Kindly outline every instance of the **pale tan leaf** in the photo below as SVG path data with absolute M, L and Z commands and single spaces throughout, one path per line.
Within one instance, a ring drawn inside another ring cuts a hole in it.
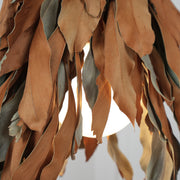
M 128 160 L 125 156 L 120 150 L 118 146 L 118 140 L 116 135 L 115 134 L 108 137 L 108 150 L 109 154 L 113 160 L 114 160 L 117 165 L 117 167 L 119 171 L 123 178 L 125 178 L 127 180 L 132 180 L 133 176 L 133 171 L 131 166 Z
M 148 127 L 145 122 L 145 118 L 144 117 L 141 121 L 140 128 L 140 140 L 143 147 L 143 152 L 140 160 L 140 164 L 143 171 L 146 173 L 147 168 L 151 157 L 151 148 L 152 138 L 152 134 L 149 130 Z M 146 118 L 149 118 L 147 115 Z
M 97 25 L 99 21 L 105 4 L 105 0 L 97 0 L 99 4 L 98 10 L 100 13 L 100 15 L 96 17 L 91 17 L 86 11 L 85 7 L 83 1 L 79 0 L 62 0 L 61 7 L 61 11 L 58 20 L 58 24 L 60 28 L 60 29 L 64 36 L 70 53 L 72 55 L 74 51 L 77 52 L 81 52 L 86 43 L 90 40 L 91 36 Z M 96 9 L 96 3 L 93 4 L 89 3 L 87 5 L 88 11 L 90 7 L 90 12 L 91 14 L 92 5 L 94 10 L 95 7 Z M 89 2 L 91 1 L 86 1 Z

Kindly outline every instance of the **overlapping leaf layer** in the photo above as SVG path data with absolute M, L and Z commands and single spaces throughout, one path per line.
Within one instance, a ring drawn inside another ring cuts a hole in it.
M 65 165 L 69 156 L 73 157 L 79 148 L 85 148 L 86 160 L 91 157 L 97 146 L 102 140 L 102 136 L 109 114 L 111 103 L 114 100 L 121 111 L 125 113 L 133 125 L 137 122 L 141 130 L 140 140 L 144 149 L 140 164 L 145 173 L 148 180 L 154 180 L 175 179 L 180 166 L 180 145 L 173 133 L 169 120 L 166 115 L 163 103 L 167 103 L 174 114 L 176 122 L 180 131 L 180 13 L 169 0 L 62 0 L 3 0 L 0 16 L 0 139 L 0 146 L 1 180 L 18 180 L 25 177 L 30 180 L 41 179 L 55 180 L 58 175 L 62 175 L 65 170 Z M 119 149 L 116 135 L 110 135 L 108 139 L 108 152 L 115 162 L 122 177 L 128 180 L 133 179 L 133 170 L 128 160 Z M 97 139 L 82 137 L 82 88 L 84 88 L 87 101 L 92 111 L 92 130 Z M 67 113 L 62 126 L 59 122 L 58 117 L 62 107 L 66 92 L 68 96 L 68 102 Z M 75 99 L 71 84 L 72 79 L 77 76 L 77 103 Z M 84 59 L 83 48 L 87 42 L 91 44 L 88 56 Z M 111 88 L 114 96 L 111 100 Z

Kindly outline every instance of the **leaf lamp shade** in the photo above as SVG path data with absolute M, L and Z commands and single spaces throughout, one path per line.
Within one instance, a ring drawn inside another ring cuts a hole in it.
M 79 148 L 84 148 L 87 161 L 93 154 L 98 144 L 102 142 L 102 136 L 107 136 L 108 146 L 107 151 L 116 164 L 121 175 L 127 180 L 133 180 L 133 171 L 128 160 L 118 148 L 118 139 L 115 133 L 125 127 L 130 121 L 133 125 L 137 123 L 141 131 L 140 140 L 144 150 L 140 164 L 148 180 L 164 180 L 175 179 L 180 168 L 180 144 L 174 134 L 162 103 L 166 102 L 173 113 L 177 124 L 180 131 L 180 12 L 170 0 L 3 0 L 0 16 L 0 175 L 2 180 L 18 180 L 26 176 L 26 180 L 55 180 L 64 167 L 69 156 L 73 159 Z M 90 48 L 84 47 L 89 42 Z

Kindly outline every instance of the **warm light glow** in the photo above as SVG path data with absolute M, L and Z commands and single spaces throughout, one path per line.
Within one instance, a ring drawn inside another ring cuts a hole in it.
M 106 126 L 104 130 L 103 136 L 107 136 L 116 133 L 126 127 L 130 122 L 126 115 L 122 112 L 120 111 L 118 107 L 113 100 L 113 98 L 112 96 L 111 106 L 109 115 L 108 120 L 106 124 Z M 96 137 L 94 136 L 93 136 L 93 132 L 91 131 L 92 117 L 92 113 L 90 108 L 85 98 L 85 94 L 83 89 L 82 94 L 82 108 L 83 126 L 83 132 L 82 130 L 83 136 L 90 137 Z M 66 93 L 62 108 L 59 115 L 59 120 L 62 124 L 65 117 L 67 111 L 68 103 L 68 94 Z M 75 101 L 77 102 L 77 97 L 76 99 L 77 90 L 76 92 L 77 86 L 77 80 L 75 77 L 72 81 L 72 86 L 75 97 Z M 85 57 L 85 59 L 89 50 L 89 43 L 84 47 Z M 113 97 L 113 91 L 111 94 L 112 94 Z
M 121 130 L 129 124 L 130 122 L 126 115 L 120 111 L 118 107 L 112 99 L 110 111 L 107 123 L 104 131 L 103 136 L 107 136 L 116 133 Z M 83 126 L 83 132 L 82 130 L 83 136 L 90 137 L 96 137 L 94 136 L 93 136 L 93 132 L 91 131 L 92 117 L 92 113 L 87 102 L 86 101 L 84 91 L 83 89 L 82 100 L 82 108 Z M 60 112 L 59 117 L 60 122 L 63 123 L 67 110 L 68 104 L 68 95 L 67 92 L 64 101 L 63 106 Z M 77 80 L 75 77 L 72 82 L 72 85 L 75 97 L 75 101 L 77 102 L 76 93 L 77 84 Z M 113 92 L 112 93 L 113 95 Z

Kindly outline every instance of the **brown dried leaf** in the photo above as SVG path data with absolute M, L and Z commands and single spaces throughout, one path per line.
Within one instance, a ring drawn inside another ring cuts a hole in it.
M 41 171 L 43 167 L 46 163 L 46 159 L 48 155 L 48 154 L 52 147 L 52 143 L 54 139 L 54 137 L 57 131 L 58 125 L 58 108 L 55 108 L 52 119 L 51 120 L 48 126 L 43 134 L 39 140 L 39 141 L 31 153 L 28 157 L 28 158 L 23 161 L 20 165 L 15 172 L 12 177 L 12 179 L 20 179 L 20 178 L 25 171 L 27 176 L 26 178 L 27 180 L 38 179 Z M 33 167 L 32 165 L 33 162 Z
M 110 108 L 111 100 L 111 87 L 108 81 L 105 79 L 104 74 L 104 62 L 105 64 L 104 57 L 104 25 L 102 21 L 101 20 L 96 30 L 95 31 L 92 41 L 92 46 L 95 64 L 98 69 L 100 72 L 100 73 L 96 80 L 96 83 L 98 87 L 98 95 L 95 103 L 92 110 L 92 125 L 91 129 L 92 129 L 94 136 L 95 134 L 98 141 L 99 142 L 101 142 L 102 136 L 108 117 Z
M 176 41 L 179 46 L 180 44 L 180 23 L 176 23 L 180 21 L 180 13 L 176 8 L 171 1 L 172 0 L 151 0 L 155 8 L 156 13 L 157 11 L 157 16 L 160 22 L 163 26 L 163 27 L 167 29 L 168 33 L 169 31 L 170 33 Z
M 132 83 L 132 79 L 133 71 L 135 66 L 135 62 L 129 54 L 129 53 L 133 51 L 129 49 L 125 44 L 123 40 L 118 31 L 117 25 L 116 25 L 114 17 L 113 2 L 111 2 L 109 10 L 108 15 L 105 32 L 105 45 L 104 49 L 105 61 L 105 69 L 104 71 L 105 77 L 109 82 L 114 92 L 114 97 L 113 97 L 116 103 L 119 107 L 129 118 L 134 125 L 137 110 L 136 109 L 136 94 Z
M 8 36 L 8 40 L 9 48 L 1 61 L 0 66 L 0 76 L 9 72 L 15 70 L 19 68 L 27 61 L 28 57 L 29 50 L 31 43 L 33 37 L 35 32 L 36 28 L 40 15 L 40 7 L 43 1 L 44 0 L 33 0 L 35 1 L 24 0 L 23 4 L 20 11 L 19 12 L 15 17 L 15 26 L 12 33 Z M 28 12 L 27 9 L 32 9 Z
M 83 0 L 84 2 L 84 7 L 86 11 L 88 14 L 89 15 L 92 17 L 97 18 L 101 15 L 102 11 L 101 6 L 102 1 L 104 3 L 103 1 L 99 0 Z
M 150 55 L 151 62 L 153 66 L 153 68 L 155 72 L 157 79 L 156 79 L 160 90 L 163 94 L 166 97 L 170 100 L 172 99 L 172 94 L 171 85 L 168 79 L 165 68 L 163 61 L 156 49 L 154 46 L 152 53 Z M 168 99 L 164 99 L 166 100 Z
M 161 97 L 155 90 L 153 86 L 151 81 L 149 81 L 149 97 L 151 101 L 152 105 L 154 108 L 155 112 L 159 119 L 161 123 L 162 130 L 165 136 L 165 138 L 167 138 L 171 144 L 173 144 L 171 131 L 170 130 L 170 126 L 168 120 L 166 116 L 165 110 L 163 105 L 163 101 Z
M 50 65 L 52 77 L 53 84 L 54 83 L 57 77 L 58 70 L 61 62 L 61 58 L 62 59 L 66 44 L 62 34 L 59 29 L 58 26 L 52 34 L 48 41 L 49 45 L 51 49 L 51 56 Z
M 162 15 L 161 13 L 159 18 L 159 15 L 151 8 L 152 13 L 156 20 L 160 28 L 163 40 L 165 50 L 165 54 L 167 59 L 167 62 L 172 69 L 174 71 L 178 78 L 178 82 L 180 78 L 180 63 L 179 65 L 180 54 L 179 45 L 177 41 L 179 40 L 175 39 L 174 35 L 172 35 L 172 31 L 170 31 L 169 27 L 171 26 L 170 19 L 173 18 L 177 20 L 178 18 L 180 21 L 180 16 L 178 11 L 174 8 L 174 10 L 175 12 L 171 14 L 178 14 L 178 16 L 177 17 L 172 16 L 169 20 L 169 18 L 167 18 L 168 20 L 166 24 L 162 19 Z M 180 31 L 179 27 L 177 27 L 177 31 Z M 166 11 L 167 16 L 164 17 L 166 17 L 168 16 L 169 12 L 167 13 Z M 158 5 L 159 1 L 159 0 L 155 2 L 157 2 Z M 172 29 L 176 30 L 173 26 Z M 168 26 L 167 23 L 170 23 Z M 173 5 L 168 5 L 171 6 Z M 164 14 L 163 11 L 162 13 Z M 176 27 L 175 24 L 174 26 Z M 167 6 L 166 4 L 165 6 Z M 160 11 L 162 11 L 161 9 Z M 176 24 L 178 24 L 177 22 Z M 175 34 L 177 34 L 176 32 Z
M 3 102 L 5 95 L 7 92 L 7 90 L 13 78 L 13 77 L 15 74 L 13 71 L 9 76 L 0 87 L 0 109 Z
M 7 36 L 11 31 L 13 29 L 14 23 L 14 17 L 18 10 L 19 3 L 18 1 L 14 3 L 11 3 L 12 0 L 3 0 L 3 1 L 0 13 L 0 38 L 1 38 L 5 35 L 6 39 L 7 37 Z
M 22 119 L 28 126 L 31 130 L 42 131 L 46 125 L 49 119 L 48 115 L 53 91 L 52 82 L 51 70 L 50 68 L 51 50 L 43 30 L 43 25 L 41 19 L 40 19 L 36 32 L 33 39 L 29 55 L 28 71 L 26 81 L 25 89 L 23 97 L 19 107 L 19 114 Z M 28 105 L 28 110 L 27 108 Z
M 72 142 L 74 134 L 77 124 L 76 112 L 74 96 L 72 90 L 71 84 L 69 79 L 68 81 L 69 97 L 68 110 L 64 121 L 60 129 L 55 137 L 54 142 L 54 153 L 51 161 L 43 170 L 41 174 L 40 179 L 43 178 L 41 179 L 48 180 L 50 176 L 51 178 L 52 179 L 56 179 L 59 173 L 63 167 L 63 165 L 65 161 L 70 154 L 72 146 Z
M 125 178 L 127 180 L 132 180 L 133 176 L 133 171 L 131 166 L 128 160 L 120 150 L 118 146 L 118 140 L 116 134 L 109 136 L 108 139 L 108 152 L 111 157 L 115 162 L 117 165 L 117 167 L 119 171 L 123 178 Z
M 137 111 L 136 116 L 136 121 L 140 127 L 140 124 L 142 116 L 143 110 L 141 105 L 141 101 L 143 90 L 144 73 L 144 71 L 141 60 L 140 59 L 134 52 L 129 49 L 128 53 L 131 57 L 132 54 L 132 57 L 135 63 L 134 69 L 133 69 L 131 77 L 132 81 L 132 84 L 134 88 L 136 95 L 136 107 Z
M 60 176 L 62 177 L 64 174 L 66 170 L 67 162 L 68 164 L 68 159 L 66 159 L 60 172 L 59 175 Z
M 148 10 L 148 1 L 146 0 L 125 0 L 127 1 L 121 0 L 116 0 L 116 14 L 115 14 L 118 26 L 119 26 L 120 33 L 122 36 L 127 45 L 128 46 L 138 53 L 140 57 L 144 57 L 143 56 L 151 53 L 153 46 L 153 45 L 155 38 L 153 31 L 151 27 L 151 18 L 150 14 Z
M 83 137 L 83 142 L 85 150 L 86 160 L 87 162 L 89 160 L 95 151 L 98 145 L 98 142 L 96 138 L 93 138 Z
M 10 145 L 6 158 L 5 163 L 2 174 L 1 179 L 4 180 L 10 180 L 15 171 L 19 166 L 20 162 L 21 164 L 22 157 L 28 142 L 31 134 L 31 131 L 24 125 L 23 124 L 22 130 L 22 134 L 18 142 L 15 142 L 15 138 Z
M 61 7 L 61 11 L 58 20 L 58 24 L 62 33 L 63 33 L 65 39 L 71 56 L 72 54 L 73 56 L 73 52 L 81 52 L 86 43 L 88 42 L 99 21 L 105 4 L 105 0 L 97 0 L 97 2 L 93 1 L 93 4 L 88 2 L 92 1 L 88 0 L 84 2 L 80 0 L 62 0 Z M 96 14 L 96 10 L 97 11 L 101 13 L 96 17 L 92 17 L 89 13 L 93 13 L 93 15 Z M 86 7 L 88 12 L 86 12 L 85 6 Z M 93 8 L 95 11 L 91 12 Z

